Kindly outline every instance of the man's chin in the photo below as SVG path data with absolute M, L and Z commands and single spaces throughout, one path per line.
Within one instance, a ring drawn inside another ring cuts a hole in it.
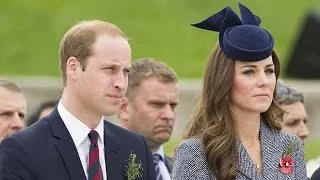
M 119 108 L 117 107 L 113 107 L 115 108 L 111 108 L 105 109 L 103 114 L 105 115 L 103 116 L 112 116 L 116 114 Z
M 168 133 L 165 135 L 158 136 L 157 140 L 158 138 L 158 142 L 162 142 L 160 143 L 162 144 L 170 140 L 170 138 L 171 134 Z

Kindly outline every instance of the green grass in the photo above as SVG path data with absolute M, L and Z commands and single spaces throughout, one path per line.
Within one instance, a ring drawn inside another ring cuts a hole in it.
M 308 160 L 313 159 L 320 156 L 320 140 L 318 139 L 308 139 L 306 144 L 305 147 L 305 158 Z
M 308 140 L 304 148 L 306 161 L 313 159 L 320 156 L 320 140 L 314 139 L 308 139 Z M 164 145 L 165 152 L 168 156 L 173 157 L 176 146 L 180 143 L 181 139 L 179 138 L 172 138 L 171 140 Z
M 33 0 L 21 0 L 7 1 L 3 0 L 0 4 L 0 75 L 31 75 L 60 76 L 58 65 L 58 50 L 59 42 L 66 30 L 79 20 L 88 19 L 99 19 L 112 22 L 119 26 L 130 38 L 133 51 L 133 59 L 149 56 L 157 58 L 164 61 L 175 69 L 180 77 L 201 77 L 211 48 L 217 40 L 217 34 L 213 32 L 207 32 L 194 28 L 189 25 L 205 18 L 229 4 L 237 11 L 236 1 L 232 0 L 222 1 L 204 0 L 200 1 L 192 0 L 136 0 L 132 1 L 124 0 L 57 0 L 53 1 Z M 253 12 L 263 19 L 262 26 L 271 31 L 274 35 L 276 44 L 275 46 L 284 64 L 298 33 L 301 22 L 309 9 L 320 5 L 319 0 L 254 0 L 242 0 L 241 2 L 248 6 Z

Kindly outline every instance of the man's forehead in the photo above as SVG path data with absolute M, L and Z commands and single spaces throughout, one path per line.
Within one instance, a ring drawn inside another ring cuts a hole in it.
M 2 109 L 6 108 L 8 109 L 13 108 L 26 109 L 27 103 L 26 105 L 26 100 L 22 92 L 13 92 L 8 90 L 2 89 L 0 87 L 0 108 Z

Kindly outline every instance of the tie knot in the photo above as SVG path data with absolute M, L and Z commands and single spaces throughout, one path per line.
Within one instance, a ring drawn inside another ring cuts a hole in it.
M 159 161 L 163 159 L 162 158 L 159 154 L 153 154 L 153 162 L 156 164 L 158 164 Z
M 97 131 L 93 130 L 91 130 L 88 136 L 89 136 L 89 138 L 91 142 L 91 144 L 97 144 L 98 139 L 98 135 Z

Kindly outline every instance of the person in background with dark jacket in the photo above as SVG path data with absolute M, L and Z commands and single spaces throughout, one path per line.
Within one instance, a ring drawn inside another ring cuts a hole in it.
M 319 168 L 312 174 L 311 179 L 312 180 L 320 180 L 320 165 Z

